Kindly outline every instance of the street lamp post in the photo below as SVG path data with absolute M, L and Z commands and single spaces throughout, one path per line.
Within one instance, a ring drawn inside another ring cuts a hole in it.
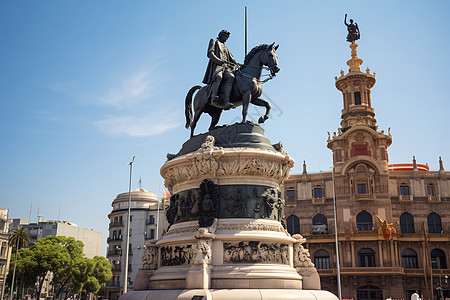
M 337 281 L 338 293 L 338 297 L 340 300 L 342 299 L 341 290 L 340 272 L 339 251 L 338 239 L 337 220 L 336 206 L 335 187 L 335 169 L 333 165 L 332 170 L 332 178 L 333 196 L 333 200 L 334 218 L 335 238 L 336 255 L 337 273 Z
M 126 246 L 125 263 L 123 292 L 125 293 L 127 292 L 128 278 L 128 269 L 129 253 L 129 249 L 130 229 L 131 209 L 131 188 L 132 172 L 132 168 L 134 160 L 137 156 L 133 156 L 132 161 L 128 164 L 130 167 L 129 189 L 128 209 L 127 226 Z

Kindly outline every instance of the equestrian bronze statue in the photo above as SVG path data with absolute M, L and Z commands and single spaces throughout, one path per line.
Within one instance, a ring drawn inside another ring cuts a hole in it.
M 209 130 L 212 130 L 217 124 L 224 109 L 235 108 L 242 105 L 242 122 L 246 121 L 249 103 L 267 108 L 265 114 L 259 118 L 258 122 L 261 123 L 268 119 L 271 106 L 268 102 L 260 97 L 262 93 L 262 83 L 276 76 L 280 69 L 278 65 L 276 51 L 278 47 L 273 44 L 264 44 L 254 47 L 246 56 L 243 65 L 238 65 L 231 61 L 221 61 L 225 59 L 222 56 L 219 66 L 225 65 L 238 66 L 234 74 L 234 78 L 229 97 L 229 101 L 232 105 L 227 105 L 226 85 L 221 84 L 216 95 L 214 93 L 214 99 L 211 99 L 212 89 L 214 86 L 214 80 L 206 81 L 213 85 L 207 85 L 202 87 L 198 85 L 191 88 L 186 96 L 185 103 L 186 129 L 191 129 L 191 138 L 194 134 L 194 130 L 199 119 L 202 113 L 208 113 L 212 118 Z M 269 70 L 270 74 L 268 79 L 261 81 L 262 72 L 265 67 Z M 192 101 L 193 102 L 194 113 L 192 112 Z M 198 90 L 193 100 L 192 96 Z M 227 72 L 231 71 L 228 66 Z

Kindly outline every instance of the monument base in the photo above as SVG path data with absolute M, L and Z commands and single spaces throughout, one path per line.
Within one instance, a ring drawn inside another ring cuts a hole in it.
M 168 300 L 226 300 L 235 299 L 258 300 L 274 300 L 291 299 L 314 300 L 334 300 L 338 299 L 335 295 L 327 291 L 315 290 L 281 289 L 252 289 L 200 289 L 178 290 L 157 290 L 135 291 L 131 291 L 121 296 L 120 300 L 157 300 L 161 299 Z
M 336 296 L 329 292 L 320 290 L 320 279 L 308 252 L 302 245 L 306 240 L 299 234 L 291 236 L 285 228 L 284 204 L 282 185 L 295 161 L 282 148 L 281 142 L 272 146 L 260 126 L 249 123 L 240 123 L 215 129 L 205 134 L 196 136 L 185 142 L 177 155 L 168 155 L 168 161 L 161 167 L 161 174 L 170 193 L 170 205 L 165 214 L 170 226 L 159 241 L 147 244 L 134 284 L 134 290 L 121 296 L 120 300 L 181 299 L 197 300 L 206 299 L 288 299 L 337 300 Z

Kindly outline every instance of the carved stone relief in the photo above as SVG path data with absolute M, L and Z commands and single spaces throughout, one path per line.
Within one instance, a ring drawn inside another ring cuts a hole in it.
M 195 189 L 184 191 L 171 196 L 170 201 L 170 205 L 166 212 L 166 216 L 168 221 L 171 225 L 175 223 L 186 221 L 194 220 L 198 217 L 199 211 L 198 205 L 199 191 Z
M 212 181 L 204 180 L 198 189 L 193 189 L 180 192 L 172 196 L 170 200 L 170 205 L 166 213 L 169 224 L 179 223 L 179 222 L 199 220 L 199 227 L 207 227 L 211 226 L 215 218 L 241 218 L 270 219 L 284 222 L 284 213 L 285 201 L 281 197 L 281 192 L 276 188 L 267 186 L 251 185 L 215 185 Z
M 314 267 L 314 265 L 311 260 L 309 250 L 304 248 L 300 243 L 296 243 L 295 245 L 294 243 L 294 258 L 293 256 L 294 262 L 294 267 Z
M 275 243 L 265 243 L 257 241 L 242 241 L 238 243 L 223 243 L 224 251 L 224 255 L 223 257 L 224 263 L 255 263 L 278 264 L 289 264 L 289 248 L 287 244 Z
M 156 270 L 158 267 L 158 248 L 155 246 L 147 246 L 146 250 L 143 256 L 142 257 L 142 262 L 139 268 L 141 270 Z
M 195 244 L 194 251 L 194 255 L 193 264 L 209 264 L 211 261 L 211 250 L 212 240 L 210 239 L 201 239 Z
M 161 266 L 170 266 L 179 265 L 190 264 L 191 260 L 193 256 L 192 246 L 190 243 L 189 245 L 167 246 L 161 247 Z
M 202 227 L 208 227 L 214 224 L 214 220 L 218 217 L 219 203 L 219 189 L 218 185 L 215 185 L 212 181 L 204 179 L 200 186 L 200 193 L 198 202 L 198 206 L 199 226 Z

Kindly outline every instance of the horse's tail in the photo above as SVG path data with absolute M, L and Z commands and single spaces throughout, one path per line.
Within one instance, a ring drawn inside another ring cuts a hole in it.
M 187 94 L 185 101 L 185 109 L 186 123 L 185 127 L 188 129 L 189 128 L 192 121 L 193 116 L 192 109 L 192 97 L 195 92 L 196 91 L 201 88 L 201 86 L 197 85 L 193 87 L 192 87 Z

